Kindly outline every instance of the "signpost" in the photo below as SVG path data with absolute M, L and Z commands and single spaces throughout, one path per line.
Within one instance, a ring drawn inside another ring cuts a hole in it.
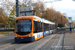
M 71 25 L 72 21 L 72 17 L 68 17 L 68 22 L 70 25 L 70 34 L 72 31 Z
M 68 17 L 68 22 L 71 23 L 72 23 L 72 17 Z
M 34 11 L 32 6 L 27 6 L 29 7 L 19 7 L 19 16 L 29 16 L 36 15 L 35 9 Z
M 16 17 L 18 17 L 18 0 L 16 0 Z

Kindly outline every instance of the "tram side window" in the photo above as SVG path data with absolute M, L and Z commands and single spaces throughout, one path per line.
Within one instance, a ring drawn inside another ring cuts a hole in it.
M 53 29 L 53 24 L 52 26 L 52 31 Z
M 48 24 L 48 30 L 50 30 L 50 24 Z
M 48 31 L 49 31 L 49 24 L 46 24 L 47 29 L 45 30 Z
M 55 25 L 53 25 L 53 29 L 55 29 Z
M 53 28 L 51 29 L 54 29 L 54 25 L 52 26 Z
M 48 31 L 49 29 L 49 24 L 44 23 L 44 31 Z
M 53 29 L 55 29 L 55 25 L 53 25 Z
M 54 28 L 55 30 L 55 26 L 54 24 Z
M 51 24 L 50 26 L 50 31 L 51 29 Z
M 47 27 L 45 22 L 44 25 L 44 31 L 46 31 Z
M 51 26 L 51 31 L 52 29 L 52 24 Z
M 50 27 L 50 31 L 52 27 L 52 26 L 51 24 Z
M 42 32 L 42 26 L 41 22 L 34 21 L 34 33 L 41 32 Z
M 53 24 L 52 26 L 52 31 L 53 29 Z

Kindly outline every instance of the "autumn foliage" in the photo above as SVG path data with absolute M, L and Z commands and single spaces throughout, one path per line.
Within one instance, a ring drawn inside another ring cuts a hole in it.
M 1 7 L 0 9 L 0 27 L 6 25 L 4 24 L 8 24 L 8 16 L 7 16 L 3 13 L 3 9 Z
M 44 11 L 47 11 L 43 13 L 43 18 L 47 19 L 48 20 L 56 23 L 56 25 L 61 24 L 64 26 L 68 21 L 65 15 L 65 18 L 64 15 L 63 16 L 60 12 L 50 8 L 48 8 Z
M 36 15 L 41 17 L 42 18 L 46 19 L 50 21 L 55 22 L 56 26 L 59 24 L 62 24 L 64 27 L 65 25 L 68 21 L 67 16 L 65 16 L 59 11 L 57 11 L 51 8 L 45 8 L 44 3 L 40 1 L 39 1 L 37 2 L 32 5 L 34 8 L 35 11 L 36 9 Z M 65 14 L 66 14 L 66 13 L 65 12 Z
M 46 19 L 50 21 L 55 22 L 56 26 L 58 26 L 58 24 L 62 24 L 64 27 L 66 23 L 67 24 L 68 21 L 67 16 L 63 15 L 64 13 L 59 12 L 61 11 L 56 11 L 55 9 L 51 8 L 47 8 L 45 7 L 45 3 L 44 3 L 39 0 L 36 2 L 31 2 L 34 0 L 23 0 L 23 2 L 19 0 L 19 7 L 33 6 L 34 10 L 36 10 L 36 15 L 42 18 Z M 3 6 L 4 4 L 7 9 L 8 10 L 9 9 L 10 16 L 11 17 L 15 17 L 16 15 L 16 8 L 15 4 L 11 4 L 11 2 L 9 3 L 9 2 L 5 4 L 4 2 Z M 9 18 L 2 13 L 1 12 L 2 9 L 0 9 L 0 22 L 4 23 L 5 25 L 7 23 L 8 19 Z M 12 7 L 12 9 L 10 9 L 9 8 L 10 7 Z M 8 6 L 8 5 L 9 5 L 10 6 Z M 65 14 L 66 14 L 66 13 L 65 12 Z

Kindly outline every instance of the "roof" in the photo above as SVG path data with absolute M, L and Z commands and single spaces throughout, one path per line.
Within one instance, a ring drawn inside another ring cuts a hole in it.
M 36 18 L 40 20 L 41 22 L 51 24 L 55 24 L 55 23 L 42 18 L 41 18 L 37 16 L 33 16 Z
M 51 24 L 55 24 L 55 23 L 47 20 L 39 17 L 37 16 L 22 16 L 20 17 L 18 17 L 15 19 L 20 18 L 24 18 L 22 17 L 26 18 L 33 18 L 34 19 L 35 18 L 39 20 L 40 20 L 40 22 Z

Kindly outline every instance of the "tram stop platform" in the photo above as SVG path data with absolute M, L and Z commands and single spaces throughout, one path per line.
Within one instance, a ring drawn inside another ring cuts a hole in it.
M 63 50 L 75 50 L 75 32 L 70 33 L 70 32 L 66 33 L 65 32 L 64 39 Z

